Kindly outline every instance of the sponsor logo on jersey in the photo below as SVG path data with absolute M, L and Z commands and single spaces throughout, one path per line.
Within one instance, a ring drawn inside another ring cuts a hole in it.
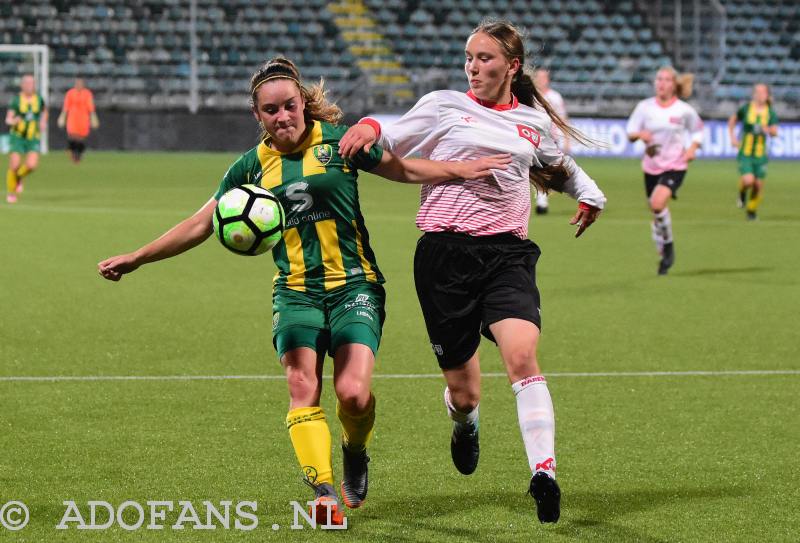
M 674 124 L 683 124 L 683 119 L 680 117 L 672 116 L 670 117 L 669 118 L 669 123 Z
M 443 349 L 441 345 L 437 344 L 431 344 L 431 346 L 436 355 L 442 356 L 443 354 Z
M 369 301 L 369 295 L 363 294 L 358 294 L 356 298 L 355 299 L 355 303 L 365 303 Z
M 281 313 L 277 312 L 273 315 L 272 324 L 273 330 L 277 327 L 280 319 L 280 314 Z
M 516 126 L 518 130 L 518 135 L 523 138 L 527 140 L 538 149 L 541 139 L 540 133 L 535 129 L 531 127 L 521 124 L 517 124 Z
M 325 166 L 330 162 L 332 158 L 333 152 L 331 145 L 327 144 L 323 144 L 315 146 L 311 149 L 315 157 L 321 164 Z
M 468 124 L 478 122 L 471 116 L 464 116 L 460 117 L 464 120 L 464 122 Z

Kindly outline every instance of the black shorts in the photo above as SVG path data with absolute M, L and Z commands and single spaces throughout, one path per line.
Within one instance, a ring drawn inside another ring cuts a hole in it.
M 679 171 L 677 170 L 671 170 L 655 175 L 645 173 L 645 186 L 647 197 L 649 198 L 657 185 L 663 185 L 671 189 L 673 199 L 677 199 L 677 193 L 683 182 L 686 174 L 686 170 Z
M 507 318 L 517 318 L 529 321 L 541 329 L 540 298 L 535 279 L 535 267 L 540 254 L 540 248 L 530 240 L 522 240 L 511 234 L 503 234 L 488 236 L 471 236 L 464 234 L 443 232 L 439 233 L 426 233 L 418 240 L 414 261 L 415 285 L 432 347 L 442 369 L 451 369 L 462 365 L 477 351 L 481 334 L 494 341 L 488 325 Z

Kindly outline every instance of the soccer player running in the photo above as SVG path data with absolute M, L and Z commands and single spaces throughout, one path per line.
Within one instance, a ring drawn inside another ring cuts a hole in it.
M 376 146 L 345 161 L 338 151 L 340 139 L 347 127 L 338 124 L 343 112 L 326 100 L 322 85 L 303 86 L 300 73 L 290 60 L 275 57 L 253 75 L 250 87 L 253 113 L 262 128 L 261 143 L 241 156 L 227 171 L 216 193 L 199 211 L 138 251 L 106 259 L 98 264 L 100 275 L 114 282 L 144 264 L 181 254 L 207 239 L 212 234 L 212 216 L 219 198 L 231 188 L 252 182 L 275 193 L 286 212 L 286 226 L 282 239 L 272 251 L 278 270 L 273 287 L 273 344 L 286 373 L 291 403 L 285 422 L 306 483 L 314 489 L 317 518 L 327 519 L 326 507 L 331 507 L 333 523 L 342 523 L 331 463 L 331 437 L 325 413 L 320 406 L 323 363 L 327 352 L 334 360 L 334 387 L 337 400 L 336 414 L 342 426 L 343 474 L 341 493 L 347 507 L 356 508 L 363 504 L 368 490 L 367 450 L 375 419 L 375 399 L 371 391 L 371 380 L 384 320 L 384 278 L 378 267 L 359 204 L 357 170 L 367 170 L 394 180 L 413 183 L 433 183 L 453 179 L 475 179 L 488 175 L 491 168 L 505 169 L 511 157 L 498 155 L 462 162 L 440 162 L 402 159 Z
M 555 90 L 550 85 L 550 71 L 544 68 L 538 68 L 534 70 L 534 83 L 537 89 L 546 101 L 550 104 L 552 108 L 565 123 L 569 123 L 569 121 L 564 100 L 561 94 Z M 560 130 L 558 126 L 554 123 L 552 127 L 551 134 L 557 145 L 565 154 L 569 154 L 571 149 L 570 139 Z M 540 215 L 548 213 L 549 208 L 549 200 L 547 191 L 537 191 L 536 200 L 536 213 Z
M 738 207 L 746 207 L 747 218 L 754 221 L 757 217 L 757 209 L 763 198 L 764 181 L 767 173 L 768 151 L 768 143 L 767 136 L 776 137 L 778 132 L 778 118 L 772 107 L 769 86 L 763 83 L 756 83 L 753 88 L 751 102 L 740 107 L 737 112 L 729 118 L 728 125 L 729 134 L 732 146 L 738 149 L 737 161 L 740 175 Z M 740 139 L 736 137 L 735 127 L 739 123 L 743 124 Z M 746 195 L 750 192 L 749 201 Z
M 692 78 L 690 74 L 679 75 L 673 67 L 663 67 L 658 70 L 654 83 L 655 96 L 639 102 L 627 122 L 627 133 L 630 141 L 640 140 L 646 145 L 642 161 L 646 193 L 652 214 L 651 233 L 660 257 L 657 274 L 665 275 L 674 263 L 675 255 L 672 224 L 668 201 L 675 198 L 686 174 L 689 162 L 695 159 L 697 149 L 701 146 L 703 137 L 703 123 L 695 109 L 679 97 L 688 98 L 691 94 Z M 690 146 L 686 147 L 687 138 L 691 140 Z
M 446 90 L 429 93 L 386 132 L 374 119 L 364 119 L 341 140 L 340 151 L 349 156 L 369 149 L 373 141 L 401 156 L 416 154 L 433 159 L 455 160 L 509 151 L 514 159 L 507 171 L 494 171 L 483 179 L 423 187 L 416 223 L 423 234 L 417 245 L 414 262 L 415 284 L 430 341 L 446 382 L 444 401 L 448 416 L 452 419 L 451 454 L 455 467 L 463 474 L 473 474 L 479 459 L 479 407 L 481 379 L 478 348 L 482 334 L 498 345 L 516 401 L 519 425 L 532 476 L 526 485 L 536 504 L 539 521 L 556 523 L 560 514 L 560 491 L 556 478 L 554 410 L 545 377 L 541 373 L 536 354 L 541 325 L 540 298 L 535 279 L 535 267 L 541 250 L 529 239 L 527 230 L 531 209 L 531 182 L 568 193 L 579 201 L 578 211 L 569 223 L 578 225 L 576 237 L 595 221 L 606 199 L 593 180 L 568 156 L 562 155 L 551 135 L 551 124 L 556 124 L 564 133 L 580 140 L 581 135 L 564 123 L 535 87 L 530 76 L 524 72 L 525 54 L 522 36 L 512 24 L 505 21 L 483 22 L 470 34 L 465 47 L 465 70 L 470 85 L 467 93 Z
M 6 201 L 12 204 L 18 202 L 18 194 L 23 193 L 23 179 L 37 168 L 39 160 L 41 126 L 47 126 L 48 111 L 41 95 L 36 92 L 34 78 L 30 73 L 22 76 L 20 84 L 20 93 L 13 97 L 8 107 L 5 119 L 6 125 L 10 127 L 10 145 L 9 164 L 7 172 L 7 190 Z M 25 158 L 23 163 L 23 154 Z
M 68 90 L 65 96 L 62 110 L 57 123 L 60 128 L 66 128 L 67 138 L 71 159 L 75 164 L 79 163 L 86 148 L 86 140 L 90 134 L 90 130 L 99 128 L 99 120 L 96 114 L 92 91 L 85 87 L 83 79 L 77 78 L 74 87 Z

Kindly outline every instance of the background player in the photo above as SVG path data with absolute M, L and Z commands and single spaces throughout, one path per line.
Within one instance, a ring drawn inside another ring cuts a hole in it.
M 273 287 L 273 343 L 286 373 L 291 404 L 285 423 L 306 482 L 314 488 L 318 518 L 325 518 L 327 503 L 335 510 L 333 522 L 341 523 L 331 464 L 331 436 L 324 411 L 320 406 L 323 364 L 326 352 L 333 357 L 337 415 L 342 425 L 344 469 L 341 494 L 349 507 L 359 507 L 367 497 L 367 448 L 375 418 L 375 399 L 371 391 L 371 379 L 384 321 L 384 279 L 378 267 L 360 209 L 357 186 L 357 169 L 364 169 L 395 180 L 410 182 L 436 182 L 456 178 L 471 179 L 487 175 L 490 168 L 504 168 L 509 158 L 496 156 L 468 162 L 436 162 L 424 160 L 401 160 L 377 146 L 345 163 L 338 153 L 339 140 L 347 128 L 337 124 L 342 115 L 338 107 L 326 101 L 321 84 L 307 88 L 300 83 L 300 73 L 290 61 L 276 57 L 251 77 L 252 112 L 263 128 L 262 142 L 239 158 L 227 171 L 216 194 L 194 215 L 135 252 L 106 259 L 97 265 L 102 276 L 115 281 L 146 263 L 172 257 L 200 244 L 212 234 L 212 214 L 221 195 L 235 186 L 256 182 L 279 197 L 285 210 L 287 227 L 272 253 L 279 270 Z
M 10 144 L 9 165 L 7 173 L 7 194 L 6 199 L 8 203 L 16 203 L 19 193 L 23 193 L 23 179 L 37 168 L 39 160 L 40 142 L 40 129 L 47 126 L 48 113 L 45 102 L 41 95 L 36 92 L 34 78 L 30 73 L 22 76 L 20 83 L 20 93 L 13 97 L 8 107 L 4 123 L 10 127 Z M 24 165 L 22 161 L 23 154 L 25 158 Z
M 778 132 L 778 118 L 772 106 L 769 87 L 763 83 L 756 83 L 753 88 L 751 101 L 738 109 L 737 113 L 730 117 L 728 123 L 729 134 L 732 146 L 738 148 L 737 161 L 740 175 L 738 206 L 746 208 L 748 220 L 755 220 L 758 207 L 763 197 L 764 180 L 767 174 L 768 148 L 767 135 L 774 138 Z M 739 140 L 736 136 L 735 129 L 738 122 L 743 124 Z M 749 202 L 746 194 L 750 191 Z
M 91 129 L 97 129 L 99 125 L 99 120 L 96 113 L 92 91 L 85 87 L 82 77 L 75 80 L 75 86 L 66 92 L 62 111 L 58 119 L 58 126 L 62 128 L 66 127 L 68 146 L 73 163 L 79 163 L 86 148 L 86 141 Z
M 661 257 L 658 269 L 658 275 L 665 275 L 674 262 L 675 257 L 671 215 L 667 204 L 670 198 L 674 199 L 685 177 L 689 162 L 695 159 L 696 150 L 702 145 L 703 131 L 703 122 L 693 107 L 678 97 L 690 97 L 693 78 L 690 74 L 679 75 L 673 67 L 664 67 L 658 70 L 654 83 L 655 96 L 639 102 L 628 120 L 626 132 L 630 141 L 642 140 L 646 146 L 641 165 L 644 171 L 646 193 L 653 217 L 651 225 L 652 236 Z M 692 142 L 687 149 L 685 142 L 690 138 Z
M 534 72 L 534 84 L 547 102 L 551 105 L 553 109 L 565 123 L 569 123 L 569 121 L 564 100 L 561 94 L 555 90 L 550 85 L 550 71 L 544 68 L 537 68 Z M 560 129 L 556 123 L 553 123 L 551 134 L 559 149 L 566 154 L 569 154 L 571 150 L 570 138 Z M 549 200 L 547 191 L 538 190 L 536 200 L 536 214 L 546 214 L 548 211 Z

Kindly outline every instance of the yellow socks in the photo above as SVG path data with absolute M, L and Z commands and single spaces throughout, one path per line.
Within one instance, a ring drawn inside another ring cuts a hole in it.
M 19 180 L 20 180 L 32 172 L 32 170 L 25 165 L 23 163 L 23 165 L 19 167 L 16 171 L 16 175 L 18 179 Z
M 6 180 L 7 184 L 7 192 L 10 194 L 15 194 L 17 186 L 18 180 L 16 173 L 12 170 L 10 168 L 7 172 L 7 176 Z
M 755 196 L 751 196 L 748 202 L 746 207 L 748 212 L 755 212 L 760 204 L 762 200 L 763 196 L 763 190 L 759 190 Z
M 342 425 L 343 435 L 343 442 L 348 448 L 355 449 L 362 449 L 367 446 L 372 436 L 375 418 L 375 397 L 371 395 L 369 405 L 366 412 L 357 416 L 353 416 L 347 413 L 342 409 L 341 404 L 337 403 L 337 415 Z
M 333 484 L 333 475 L 331 463 L 331 436 L 323 409 L 319 407 L 303 407 L 290 410 L 286 418 L 286 424 L 289 431 L 291 441 L 302 470 L 307 480 L 316 485 L 324 483 Z

